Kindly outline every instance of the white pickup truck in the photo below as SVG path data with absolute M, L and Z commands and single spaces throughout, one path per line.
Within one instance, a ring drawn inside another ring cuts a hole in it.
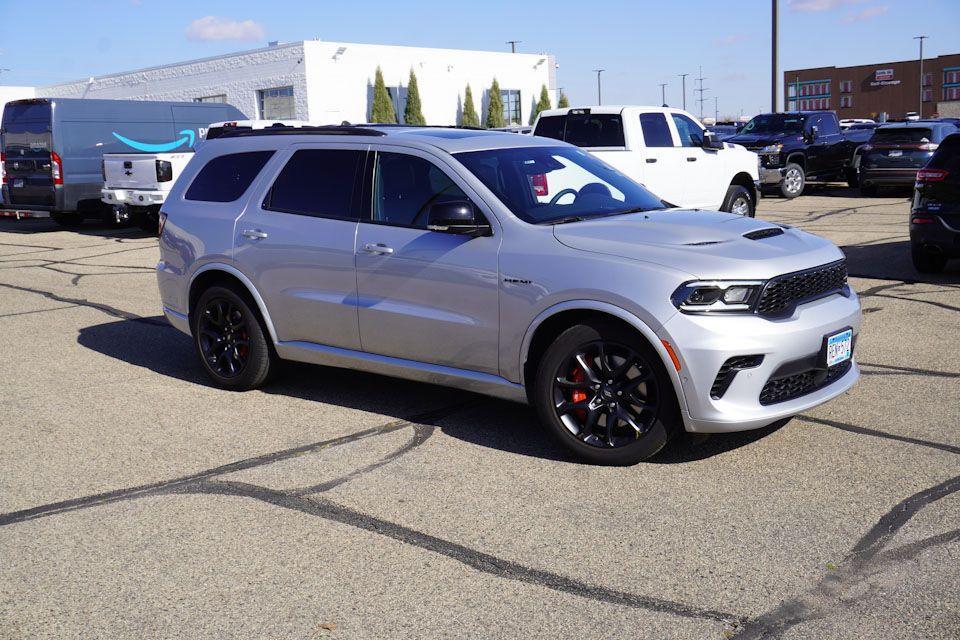
M 759 175 L 758 156 L 741 146 L 722 142 L 711 134 L 686 111 L 665 107 L 623 106 L 593 106 L 547 110 L 540 113 L 534 125 L 534 135 L 558 139 L 583 148 L 647 187 L 651 192 L 669 203 L 680 207 L 719 210 L 754 217 L 759 193 Z
M 192 152 L 174 153 L 140 153 L 104 154 L 102 162 L 104 183 L 101 193 L 101 201 L 114 208 L 116 222 L 134 222 L 145 228 L 151 228 L 158 223 L 160 209 L 177 178 L 193 156 Z

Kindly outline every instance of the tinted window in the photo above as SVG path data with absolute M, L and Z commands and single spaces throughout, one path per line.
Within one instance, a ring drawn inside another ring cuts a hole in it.
M 646 147 L 672 147 L 674 142 L 665 117 L 663 113 L 646 113 L 639 116 Z
M 701 128 L 689 118 L 681 114 L 671 114 L 680 138 L 681 147 L 703 147 L 703 133 Z
M 960 172 L 960 134 L 954 134 L 945 138 L 926 167 L 947 170 L 952 175 Z
M 551 116 L 539 118 L 533 135 L 547 137 L 559 140 L 563 140 L 563 132 L 565 116 Z
M 208 162 L 200 171 L 186 192 L 185 199 L 189 200 L 215 202 L 231 202 L 237 200 L 246 190 L 272 155 L 274 151 L 257 151 L 219 156 Z
M 352 205 L 354 190 L 365 152 L 354 150 L 330 150 L 308 149 L 295 152 L 274 182 L 264 202 L 264 208 L 271 210 L 310 216 L 349 219 L 357 219 L 357 213 Z
M 412 155 L 378 152 L 375 174 L 373 220 L 394 225 L 426 228 L 428 211 L 434 203 L 469 200 L 465 193 L 442 171 L 429 161 Z
M 592 148 L 597 147 L 621 147 L 625 146 L 622 120 L 620 114 L 587 114 L 570 112 L 566 117 L 566 124 L 563 140 L 576 146 Z
M 749 133 L 765 133 L 794 132 L 798 133 L 803 130 L 805 120 L 805 116 L 796 114 L 766 114 L 756 116 L 741 129 L 740 133 L 744 134 Z
M 883 127 L 877 129 L 871 138 L 871 142 L 882 144 L 909 143 L 914 143 L 929 142 L 933 140 L 933 133 L 930 128 L 910 127 Z
M 819 130 L 820 134 L 828 135 L 839 134 L 840 130 L 839 124 L 836 118 L 828 116 L 821 116 L 820 119 Z

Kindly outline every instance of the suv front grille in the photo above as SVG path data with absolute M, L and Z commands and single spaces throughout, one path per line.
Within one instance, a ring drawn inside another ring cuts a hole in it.
M 781 378 L 769 380 L 762 389 L 759 399 L 761 405 L 770 405 L 795 399 L 826 387 L 844 375 L 851 368 L 851 359 L 825 370 L 827 375 L 823 376 L 824 369 L 812 369 Z
M 787 314 L 800 302 L 819 298 L 842 290 L 847 281 L 847 268 L 845 258 L 841 260 L 811 269 L 785 274 L 771 279 L 764 288 L 757 304 L 757 313 L 764 316 L 775 316 Z

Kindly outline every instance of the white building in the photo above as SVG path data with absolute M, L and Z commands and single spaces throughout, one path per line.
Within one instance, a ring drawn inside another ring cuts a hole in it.
M 10 101 L 35 97 L 35 87 L 7 86 L 0 86 L 0 113 L 2 113 L 3 106 Z
M 411 68 L 417 76 L 423 112 L 428 125 L 458 125 L 467 84 L 471 86 L 475 108 L 483 121 L 487 112 L 489 89 L 495 77 L 499 83 L 507 122 L 528 123 L 543 86 L 547 87 L 554 105 L 557 99 L 554 57 L 546 54 L 522 54 L 310 41 L 273 45 L 265 48 L 35 88 L 37 97 L 56 97 L 177 101 L 227 101 L 252 118 L 309 120 L 321 123 L 364 122 L 370 119 L 375 71 L 379 65 L 401 120 Z

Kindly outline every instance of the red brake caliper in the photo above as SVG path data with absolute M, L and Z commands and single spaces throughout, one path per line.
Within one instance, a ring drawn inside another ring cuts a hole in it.
M 583 382 L 585 379 L 585 373 L 581 367 L 576 366 L 570 374 L 569 379 L 574 382 Z M 581 389 L 574 389 L 571 393 L 571 401 L 575 403 L 587 400 L 587 393 Z M 586 411 L 582 409 L 578 409 L 573 412 L 579 421 L 583 422 L 586 418 Z

